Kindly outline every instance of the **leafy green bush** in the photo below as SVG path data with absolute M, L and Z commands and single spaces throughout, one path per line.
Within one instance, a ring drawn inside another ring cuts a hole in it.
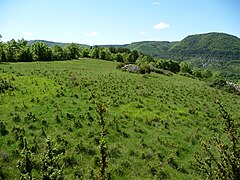
M 171 60 L 167 60 L 161 59 L 160 61 L 159 59 L 156 63 L 156 67 L 160 69 L 168 70 L 174 73 L 176 73 L 180 72 L 180 67 L 179 63 L 176 62 Z

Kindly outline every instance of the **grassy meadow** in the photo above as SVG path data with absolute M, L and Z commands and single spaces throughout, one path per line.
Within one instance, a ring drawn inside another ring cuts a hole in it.
M 202 179 L 200 175 L 195 168 L 194 154 L 201 151 L 200 139 L 208 140 L 216 135 L 221 135 L 220 129 L 224 127 L 216 101 L 220 101 L 230 114 L 239 121 L 240 96 L 210 87 L 205 82 L 175 74 L 171 76 L 160 75 L 154 73 L 142 75 L 126 72 L 116 69 L 117 63 L 106 61 L 90 59 L 79 59 L 81 60 L 47 62 L 7 63 L 0 63 L 0 76 L 3 82 L 9 86 L 1 86 L 6 89 L 0 92 L 0 120 L 1 124 L 0 143 L 0 179 L 19 179 L 20 175 L 17 165 L 21 158 L 22 144 L 22 137 L 26 137 L 28 145 L 33 153 L 34 167 L 33 173 L 38 180 L 40 175 L 41 160 L 45 151 L 46 143 L 46 137 L 51 137 L 55 148 L 62 153 L 59 163 L 63 166 L 63 174 L 65 179 L 93 179 L 99 174 L 100 168 L 100 148 L 99 150 L 101 128 L 96 110 L 96 103 L 101 102 L 106 106 L 107 110 L 105 117 L 107 131 L 105 138 L 107 147 L 108 171 L 114 179 Z

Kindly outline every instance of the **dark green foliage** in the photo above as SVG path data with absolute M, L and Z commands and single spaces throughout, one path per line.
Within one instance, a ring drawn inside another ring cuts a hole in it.
M 0 93 L 3 93 L 8 90 L 14 90 L 14 87 L 11 79 L 7 78 L 0 77 Z
M 116 67 L 116 69 L 120 69 L 125 65 L 127 64 L 124 63 L 118 63 Z
M 118 62 L 123 63 L 124 61 L 122 56 L 121 53 L 117 53 L 117 55 L 116 53 L 114 59 Z
M 34 60 L 39 61 L 47 61 L 52 60 L 52 50 L 47 46 L 48 45 L 42 42 L 38 42 L 32 45 L 32 49 L 34 56 Z
M 227 84 L 225 80 L 221 79 L 217 79 L 213 80 L 213 81 L 210 85 L 211 87 L 222 88 L 226 86 Z
M 0 122 L 0 132 L 1 136 L 4 136 L 9 133 L 7 129 L 6 130 L 6 126 L 4 122 Z
M 92 47 L 89 53 L 90 57 L 94 59 L 98 59 L 100 54 L 99 55 L 100 49 L 99 47 Z
M 231 83 L 227 82 L 226 80 L 220 79 L 211 79 L 208 83 L 210 87 L 212 87 L 224 90 L 227 92 L 232 93 L 239 95 L 240 95 L 240 90 L 238 86 L 238 85 Z
M 183 61 L 180 65 L 180 71 L 183 73 L 187 73 L 192 74 L 191 68 L 190 68 L 188 63 L 184 62 Z
M 112 48 L 111 51 L 108 47 L 100 46 L 93 46 L 89 48 L 89 46 L 84 46 L 74 43 L 69 44 L 49 42 L 47 41 L 32 41 L 28 44 L 24 39 L 16 41 L 13 39 L 5 44 L 1 42 L 0 47 L 1 52 L 0 55 L 0 59 L 4 62 L 8 61 L 11 62 L 23 62 L 40 61 L 63 60 L 70 60 L 82 58 L 90 58 L 106 60 L 116 60 L 117 62 L 134 63 L 138 59 L 141 54 L 136 50 L 130 51 L 129 49 L 120 47 L 118 48 Z
M 236 180 L 240 179 L 240 147 L 239 130 L 239 126 L 219 102 L 220 113 L 224 121 L 225 127 L 222 132 L 225 136 L 221 138 L 220 136 L 216 137 L 211 141 L 207 143 L 203 140 L 201 141 L 204 157 L 199 154 L 196 155 L 196 159 L 199 170 L 203 173 L 204 177 L 212 179 L 231 179 Z M 226 138 L 227 136 L 227 141 L 222 138 Z
M 29 46 L 25 40 L 23 39 L 16 41 L 13 39 L 9 41 L 5 43 L 4 42 L 2 46 L 2 50 L 1 57 L 2 61 L 9 61 L 13 62 L 20 61 L 32 61 L 32 53 Z
M 106 154 L 107 148 L 106 143 L 104 139 L 103 138 L 100 142 L 100 146 L 101 160 L 101 167 L 100 172 L 99 179 L 102 180 L 106 179 L 107 175 L 106 177 L 107 162 L 107 152 Z
M 66 55 L 65 54 L 66 59 L 78 59 L 79 57 L 79 50 L 80 50 L 78 45 L 74 43 L 72 43 L 70 44 L 65 47 Z
M 3 172 L 2 167 L 0 167 L 0 179 L 4 180 L 7 179 L 7 175 Z
M 171 60 L 165 60 L 161 59 L 163 60 L 158 60 L 156 63 L 156 67 L 160 69 L 168 70 L 174 73 L 176 73 L 180 72 L 180 67 L 179 63 L 175 62 Z
M 218 66 L 217 64 L 217 67 L 213 67 L 217 70 L 220 71 L 220 75 L 228 80 L 232 82 L 236 82 L 235 83 L 239 81 L 240 77 L 240 64 L 239 60 L 230 60 L 232 61 L 228 60 L 230 61 L 221 62 Z
M 65 56 L 64 51 L 62 47 L 58 45 L 56 45 L 52 47 L 52 59 L 57 60 L 62 60 L 65 58 L 64 54 Z
M 193 76 L 197 77 L 198 78 L 202 78 L 202 70 L 199 68 L 194 68 L 192 71 Z M 191 73 L 191 69 L 190 71 L 187 73 Z

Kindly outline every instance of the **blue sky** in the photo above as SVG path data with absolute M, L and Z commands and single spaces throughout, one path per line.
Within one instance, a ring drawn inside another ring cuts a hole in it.
M 23 38 L 27 40 L 40 39 L 62 42 L 71 42 L 82 43 L 91 45 L 102 44 L 122 44 L 140 41 L 178 41 L 191 34 L 195 34 L 211 32 L 222 32 L 234 35 L 240 37 L 240 0 L 0 0 L 0 33 L 3 36 L 2 41 L 7 41 L 13 38 L 18 39 Z

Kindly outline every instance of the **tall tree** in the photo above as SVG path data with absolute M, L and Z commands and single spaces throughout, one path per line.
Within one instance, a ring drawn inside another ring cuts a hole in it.
M 100 50 L 99 47 L 93 47 L 90 51 L 89 55 L 90 55 L 91 58 L 98 59 L 99 58 L 99 54 Z
M 180 65 L 180 71 L 184 73 L 190 73 L 191 75 L 192 72 L 190 68 L 188 63 L 184 62 L 181 62 Z
M 78 59 L 79 57 L 80 52 L 80 48 L 79 45 L 75 44 L 76 43 L 72 43 L 68 45 L 67 44 L 65 51 L 66 49 L 66 52 L 69 60 L 70 59 Z
M 34 60 L 41 61 L 47 61 L 52 60 L 52 52 L 50 48 L 48 47 L 46 43 L 41 42 L 37 42 L 32 45 L 32 50 L 34 54 Z
M 115 58 L 114 59 L 118 62 L 124 62 L 123 59 L 123 55 L 122 57 L 121 53 L 117 53 L 116 55 L 115 53 Z
M 139 55 L 137 50 L 133 50 L 132 53 L 133 57 L 133 61 L 136 62 L 137 58 L 138 60 Z
M 52 47 L 52 56 L 53 60 L 60 60 L 64 59 L 64 52 L 61 46 L 57 45 L 56 45 Z
M 21 61 L 28 62 L 33 61 L 33 55 L 30 47 L 27 41 L 23 39 L 17 41 L 18 47 L 17 57 L 17 61 Z
M 13 62 L 17 60 L 17 53 L 18 49 L 17 42 L 13 39 L 9 41 L 5 44 L 4 49 L 5 52 L 4 52 L 6 56 L 6 60 L 9 61 Z

